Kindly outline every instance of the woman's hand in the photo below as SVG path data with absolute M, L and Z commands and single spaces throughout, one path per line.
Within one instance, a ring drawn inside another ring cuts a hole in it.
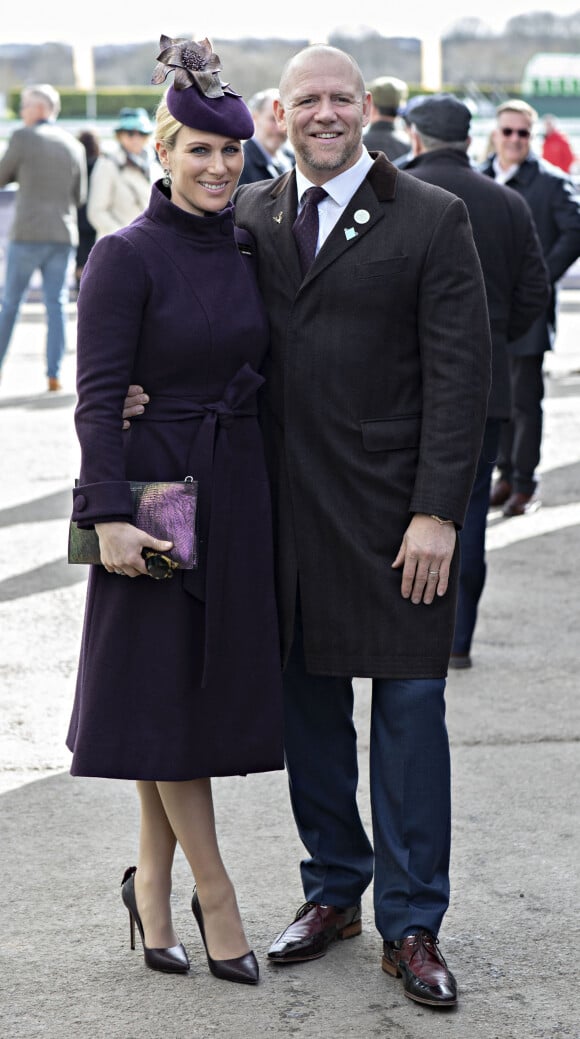
M 173 542 L 157 539 L 127 522 L 112 522 L 106 523 L 94 524 L 99 540 L 101 560 L 107 572 L 132 577 L 148 574 L 145 562 L 141 555 L 142 548 L 146 547 L 158 552 L 168 552 L 173 546 Z

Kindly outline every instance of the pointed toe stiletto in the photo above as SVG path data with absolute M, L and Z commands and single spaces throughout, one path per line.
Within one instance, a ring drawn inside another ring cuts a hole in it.
M 190 965 L 186 950 L 182 944 L 167 948 L 148 948 L 145 944 L 143 925 L 137 908 L 134 884 L 135 866 L 127 868 L 123 877 L 121 888 L 122 899 L 129 913 L 130 925 L 130 939 L 131 949 L 135 950 L 135 924 L 140 934 L 143 947 L 145 964 L 151 969 L 168 973 L 185 973 L 189 971 Z
M 259 966 L 253 951 L 247 953 L 239 957 L 225 960 L 215 960 L 210 956 L 207 945 L 202 911 L 200 906 L 196 888 L 194 887 L 191 906 L 193 914 L 198 925 L 205 950 L 209 968 L 213 975 L 222 980 L 252 985 L 258 984 L 259 978 Z

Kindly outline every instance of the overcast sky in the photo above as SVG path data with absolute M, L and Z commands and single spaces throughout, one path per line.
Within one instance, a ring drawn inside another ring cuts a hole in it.
M 267 7 L 257 0 L 224 0 L 204 16 L 196 4 L 196 14 L 191 0 L 176 0 L 170 5 L 128 2 L 124 0 L 99 0 L 85 8 L 75 0 L 59 0 L 52 4 L 42 0 L 8 0 L 2 6 L 0 21 L 0 43 L 57 42 L 95 44 L 138 42 L 158 39 L 161 34 L 214 38 L 275 37 L 321 41 L 337 27 L 355 28 L 361 24 L 371 27 L 386 36 L 420 36 L 444 31 L 459 18 L 477 17 L 499 32 L 510 17 L 532 11 L 550 11 L 555 14 L 565 15 L 580 11 L 580 0 L 531 0 L 527 3 L 513 0 L 442 0 L 438 3 L 399 3 L 386 0 L 368 0 L 357 7 L 349 0 L 290 0 L 285 4 L 271 4 Z

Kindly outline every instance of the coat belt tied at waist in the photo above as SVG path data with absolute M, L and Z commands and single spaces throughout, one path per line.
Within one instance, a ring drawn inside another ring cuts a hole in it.
M 207 402 L 191 398 L 157 396 L 151 401 L 140 420 L 163 421 L 187 420 L 200 417 L 202 421 L 190 447 L 185 475 L 191 475 L 199 484 L 197 517 L 198 521 L 199 563 L 197 570 L 182 571 L 184 590 L 206 604 L 205 647 L 202 685 L 206 684 L 220 627 L 220 606 L 224 592 L 224 580 L 228 549 L 228 536 L 232 519 L 231 481 L 233 453 L 230 431 L 237 419 L 257 416 L 256 392 L 265 379 L 246 363 L 228 383 L 220 400 Z

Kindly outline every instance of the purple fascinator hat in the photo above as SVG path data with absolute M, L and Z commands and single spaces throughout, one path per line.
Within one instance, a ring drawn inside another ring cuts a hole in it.
M 156 85 L 163 84 L 170 72 L 174 71 L 174 80 L 166 95 L 167 107 L 174 118 L 188 127 L 230 138 L 244 140 L 253 136 L 254 124 L 252 116 L 242 97 L 226 83 L 222 83 L 218 74 L 221 67 L 220 58 L 213 53 L 211 44 L 207 38 L 199 42 L 179 38 L 173 39 L 161 34 L 160 41 L 160 51 L 151 81 Z

